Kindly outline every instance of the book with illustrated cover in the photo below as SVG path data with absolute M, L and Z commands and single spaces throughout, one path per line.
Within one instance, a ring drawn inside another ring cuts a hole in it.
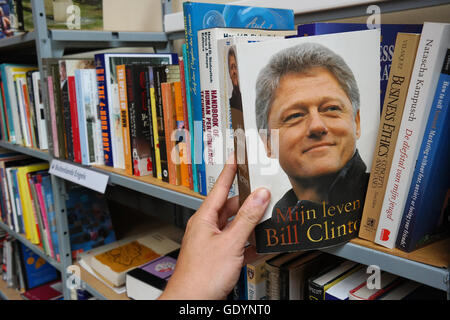
M 188 64 L 190 88 L 191 103 L 194 125 L 191 129 L 195 136 L 194 150 L 195 158 L 193 164 L 197 165 L 199 192 L 203 195 L 207 194 L 205 170 L 205 161 L 203 154 L 204 150 L 203 143 L 202 106 L 201 102 L 199 58 L 198 45 L 199 45 L 198 30 L 217 27 L 228 28 L 248 28 L 257 29 L 290 30 L 294 30 L 294 15 L 293 10 L 231 5 L 207 3 L 185 2 L 183 7 L 185 30 L 185 41 L 187 48 L 188 60 L 184 62 Z
M 260 187 L 268 188 L 271 193 L 270 203 L 261 221 L 255 229 L 257 252 L 279 252 L 322 248 L 344 243 L 357 236 L 365 197 L 372 157 L 377 135 L 380 115 L 378 86 L 379 82 L 379 29 L 251 43 L 238 43 L 229 49 L 235 52 L 241 96 L 242 120 L 232 115 L 233 127 L 236 140 L 236 158 L 238 166 L 239 193 L 241 202 L 253 191 Z M 231 109 L 239 109 L 239 104 L 231 105 Z

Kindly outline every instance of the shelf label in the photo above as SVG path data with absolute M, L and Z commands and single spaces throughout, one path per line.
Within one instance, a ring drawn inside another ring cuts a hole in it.
M 51 162 L 49 173 L 64 179 L 104 194 L 108 182 L 109 176 L 92 170 L 69 163 L 54 159 Z

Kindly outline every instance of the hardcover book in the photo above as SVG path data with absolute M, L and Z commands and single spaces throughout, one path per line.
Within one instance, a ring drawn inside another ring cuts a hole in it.
M 381 296 L 389 292 L 396 287 L 401 284 L 402 280 L 397 276 L 386 272 L 382 272 L 380 276 L 380 288 L 368 288 L 367 283 L 367 279 L 354 288 L 349 291 L 349 300 L 375 300 Z
M 380 49 L 380 109 L 382 111 L 384 99 L 386 93 L 387 83 L 389 78 L 391 65 L 395 48 L 397 34 L 400 32 L 409 33 L 420 33 L 422 29 L 422 24 L 381 24 L 380 27 L 381 36 Z M 305 36 L 325 34 L 363 30 L 367 30 L 371 24 L 345 23 L 312 23 L 297 26 L 298 36 Z
M 58 277 L 58 271 L 51 265 L 28 248 L 25 245 L 21 244 L 21 262 L 24 268 L 25 274 L 25 286 L 27 290 L 29 290 L 37 287 L 48 282 L 56 280 Z
M 379 30 L 367 30 L 334 34 L 250 43 L 239 43 L 229 49 L 235 51 L 241 96 L 241 103 L 231 104 L 238 170 L 239 196 L 241 204 L 251 192 L 260 187 L 268 188 L 271 193 L 271 199 L 265 214 L 255 230 L 257 252 L 277 252 L 323 248 L 343 243 L 357 236 L 363 207 L 372 157 L 377 135 L 380 115 L 379 92 L 373 89 L 379 87 Z
M 199 43 L 198 34 L 198 30 L 217 27 L 228 28 L 248 28 L 257 29 L 290 30 L 294 29 L 294 19 L 293 10 L 243 6 L 230 5 L 206 3 L 184 2 L 183 6 L 185 29 L 185 42 L 187 47 L 188 59 L 188 65 L 190 81 L 190 87 L 191 105 L 193 112 L 194 127 L 190 130 L 194 132 L 195 137 L 194 150 L 195 158 L 193 164 L 198 165 L 197 169 L 199 188 L 199 192 L 203 195 L 207 194 L 205 170 L 203 155 L 204 150 L 202 137 L 203 133 L 199 67 L 199 56 L 198 47 Z
M 394 247 L 411 182 L 424 133 L 446 52 L 450 45 L 450 24 L 436 23 L 425 23 L 423 29 L 417 52 L 399 132 L 392 163 L 391 169 L 389 173 L 388 183 L 384 198 L 377 230 L 375 242 L 389 248 Z
M 394 150 L 398 135 L 405 102 L 420 36 L 416 34 L 399 33 L 397 37 L 397 44 L 393 56 L 384 104 L 382 112 L 376 146 L 372 162 L 372 167 L 359 232 L 359 237 L 370 241 L 374 241 L 383 200 L 386 189 L 388 176 L 387 173 L 391 168 Z

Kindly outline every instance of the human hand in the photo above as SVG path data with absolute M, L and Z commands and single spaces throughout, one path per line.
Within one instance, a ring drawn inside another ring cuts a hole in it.
M 159 299 L 209 300 L 225 299 L 234 287 L 238 279 L 244 260 L 244 248 L 251 233 L 262 217 L 270 199 L 270 193 L 267 189 L 261 188 L 254 191 L 246 200 L 240 209 L 238 197 L 227 199 L 228 194 L 236 173 L 236 165 L 233 157 L 226 164 L 214 187 L 199 209 L 189 220 L 185 232 L 174 272 L 169 281 L 166 288 Z M 228 224 L 228 219 L 236 214 L 235 218 Z

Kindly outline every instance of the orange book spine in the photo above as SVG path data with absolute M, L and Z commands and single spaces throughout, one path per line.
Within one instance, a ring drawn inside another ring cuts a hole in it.
M 121 118 L 121 122 L 123 138 L 123 146 L 125 165 L 125 170 L 128 175 L 133 175 L 133 171 L 131 149 L 128 108 L 127 92 L 126 83 L 126 74 L 125 65 L 117 65 L 116 68 L 119 96 L 119 101 Z
M 161 83 L 161 88 L 163 104 L 164 123 L 166 144 L 167 157 L 169 177 L 169 183 L 174 185 L 178 185 L 177 176 L 176 162 L 175 162 L 177 154 L 176 152 L 175 143 L 172 138 L 172 134 L 175 129 L 175 117 L 173 96 L 172 92 L 173 84 L 171 83 Z
M 178 81 L 173 83 L 174 91 L 175 114 L 176 120 L 176 127 L 177 131 L 176 140 L 178 152 L 179 159 L 180 183 L 183 186 L 190 188 L 190 182 L 188 166 L 188 155 L 186 139 L 185 134 L 185 122 L 183 108 L 183 100 L 181 83 L 182 82 Z

